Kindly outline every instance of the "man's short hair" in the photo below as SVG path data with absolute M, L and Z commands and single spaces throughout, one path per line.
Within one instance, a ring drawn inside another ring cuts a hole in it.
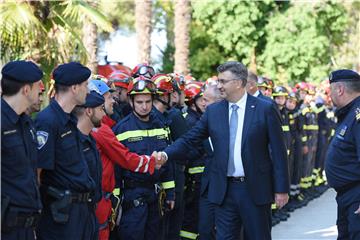
M 241 63 L 236 61 L 230 61 L 226 62 L 217 67 L 217 71 L 220 73 L 227 71 L 230 71 L 237 79 L 242 80 L 242 86 L 245 87 L 247 82 L 248 72 L 247 68 Z
M 343 83 L 345 87 L 348 91 L 348 92 L 353 93 L 360 93 L 360 81 L 345 81 L 347 82 L 343 82 Z
M 10 80 L 6 78 L 3 77 L 1 80 L 2 95 L 7 96 L 12 96 L 17 94 L 23 86 L 28 85 L 31 87 L 33 86 L 33 83 L 22 82 Z
M 217 99 L 221 99 L 221 93 L 217 86 L 215 85 L 208 85 L 205 90 L 206 91 L 210 90 L 215 98 Z
M 56 84 L 55 82 L 54 86 L 56 94 L 57 93 L 63 93 L 68 91 L 71 87 L 72 86 L 69 86 L 61 84 Z
M 72 114 L 76 116 L 78 118 L 84 114 L 86 108 L 81 106 L 75 106 L 73 110 L 72 109 Z
M 258 80 L 258 79 L 257 75 L 250 71 L 248 71 L 248 75 L 247 80 L 250 81 L 255 81 L 256 84 Z

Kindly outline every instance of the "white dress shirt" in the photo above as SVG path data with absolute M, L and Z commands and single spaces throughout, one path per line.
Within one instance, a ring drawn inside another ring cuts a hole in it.
M 231 107 L 234 103 L 240 108 L 237 109 L 238 117 L 238 124 L 235 142 L 234 157 L 235 173 L 231 176 L 237 177 L 241 176 L 245 176 L 242 160 L 241 153 L 241 148 L 242 136 L 244 121 L 245 112 L 247 99 L 247 95 L 246 91 L 245 93 L 239 101 L 235 103 L 229 102 L 229 124 L 232 112 L 233 111 Z

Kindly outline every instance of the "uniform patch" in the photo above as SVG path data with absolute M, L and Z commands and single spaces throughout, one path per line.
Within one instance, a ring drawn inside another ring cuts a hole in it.
M 357 121 L 360 121 L 360 108 L 357 108 L 355 111 L 355 117 Z
M 37 135 L 38 147 L 39 150 L 45 145 L 48 139 L 49 134 L 47 132 L 43 131 L 37 131 Z
M 61 138 L 62 138 L 72 133 L 72 131 L 70 130 L 66 132 L 61 134 Z
M 339 135 L 343 137 L 345 135 L 347 128 L 347 126 L 345 126 L 340 130 Z
M 3 132 L 3 135 L 7 135 L 16 133 L 17 131 L 15 128 L 14 130 L 10 130 L 6 131 Z

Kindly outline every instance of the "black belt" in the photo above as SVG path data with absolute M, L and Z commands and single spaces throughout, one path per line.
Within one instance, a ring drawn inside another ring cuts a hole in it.
M 227 177 L 228 181 L 233 182 L 245 182 L 245 177 L 243 176 L 237 177 L 229 176 L 231 177 Z
M 71 202 L 74 203 L 87 203 L 92 202 L 92 196 L 91 198 L 92 194 L 89 192 L 85 192 L 87 193 L 71 193 Z
M 148 182 L 138 181 L 130 179 L 125 179 L 123 182 L 124 187 L 125 189 L 132 188 L 143 188 L 154 189 L 154 183 Z
M 26 228 L 31 227 L 36 227 L 37 224 L 40 218 L 40 213 L 36 212 L 35 213 L 15 212 L 11 212 L 11 209 L 10 211 L 7 215 L 3 224 L 7 227 L 11 228 L 16 227 L 22 227 Z
M 150 197 L 146 196 L 143 196 L 136 199 L 129 201 L 125 201 L 122 203 L 122 207 L 124 211 L 141 206 L 142 206 L 146 203 L 149 203 L 150 201 Z

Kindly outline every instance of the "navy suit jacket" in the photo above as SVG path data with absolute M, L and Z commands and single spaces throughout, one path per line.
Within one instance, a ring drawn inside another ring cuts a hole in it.
M 271 203 L 274 197 L 274 193 L 288 193 L 289 189 L 289 177 L 286 151 L 280 117 L 273 104 L 248 95 L 245 112 L 241 146 L 242 152 L 242 160 L 246 179 L 246 183 L 252 199 L 258 205 Z M 195 145 L 202 144 L 203 140 L 210 136 L 214 149 L 214 156 L 209 173 L 208 199 L 212 202 L 220 205 L 224 200 L 227 189 L 227 171 L 229 155 L 229 105 L 228 101 L 224 100 L 213 104 L 208 107 L 202 117 L 193 128 L 174 143 L 165 149 L 169 159 L 176 159 L 185 155 Z

